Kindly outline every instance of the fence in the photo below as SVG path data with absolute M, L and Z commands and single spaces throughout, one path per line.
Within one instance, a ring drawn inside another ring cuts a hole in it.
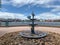
M 0 22 L 0 26 L 20 26 L 24 25 L 28 25 L 32 22 Z M 59 26 L 60 28 L 60 22 L 34 22 L 40 26 Z

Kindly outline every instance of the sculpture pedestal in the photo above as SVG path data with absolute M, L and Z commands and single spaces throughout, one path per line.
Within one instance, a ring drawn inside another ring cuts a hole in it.
M 35 34 L 33 34 L 29 31 L 25 31 L 21 32 L 18 34 L 25 38 L 36 39 L 41 38 L 47 36 L 47 34 L 43 32 L 39 31 L 36 31 Z

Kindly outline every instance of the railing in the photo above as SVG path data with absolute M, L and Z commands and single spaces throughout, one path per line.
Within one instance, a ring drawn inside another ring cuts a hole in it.
M 60 28 L 60 22 L 34 22 L 40 26 L 59 26 Z M 27 25 L 31 24 L 31 22 L 8 22 L 8 26 L 16 26 Z M 7 26 L 7 23 L 5 22 L 0 22 L 0 26 Z

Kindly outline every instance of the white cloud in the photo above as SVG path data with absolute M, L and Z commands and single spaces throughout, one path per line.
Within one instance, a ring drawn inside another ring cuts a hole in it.
M 41 4 L 48 3 L 52 0 L 8 0 L 10 1 L 6 0 L 2 0 L 2 1 L 3 4 L 8 3 L 12 3 L 10 2 L 17 4 Z
M 52 13 L 46 12 L 48 13 L 43 13 L 36 16 L 36 18 L 43 19 L 53 19 L 51 20 L 56 19 L 60 19 L 60 15 L 57 15 Z
M 7 0 L 1 0 L 1 3 L 5 5 L 7 5 L 11 3 L 10 0 L 9 1 Z
M 9 19 L 7 18 L 12 19 L 23 19 L 21 20 L 26 19 L 28 18 L 23 14 L 12 13 L 6 12 L 0 12 L 0 18 Z M 35 16 L 35 18 L 40 19 L 60 19 L 60 15 L 59 14 L 57 15 L 52 13 L 46 12 L 48 13 L 43 13 Z
M 2 7 L 1 9 L 0 7 L 0 11 L 9 11 L 7 9 Z
M 53 9 L 49 12 L 55 13 L 55 14 L 60 16 L 60 7 L 57 7 Z
M 10 3 L 14 6 L 18 6 L 18 7 L 28 4 L 35 5 L 40 4 L 44 4 L 49 2 L 50 0 L 45 1 L 47 0 L 10 0 Z
M 22 14 L 13 13 L 5 12 L 0 12 L 0 18 L 2 18 L 9 19 L 7 18 L 12 19 L 16 19 L 14 18 L 19 19 L 27 19 L 25 18 L 27 17 Z
M 40 5 L 44 7 L 60 7 L 60 5 L 54 5 L 56 1 L 59 2 L 60 2 L 60 0 L 12 0 L 6 1 L 8 0 L 2 0 L 2 4 L 10 4 L 14 6 L 19 7 L 27 4 L 36 5 L 38 4 L 40 7 Z
M 57 14 L 60 15 L 60 12 Z
M 60 9 L 60 5 L 55 5 L 45 4 L 43 5 L 42 6 L 42 7 L 53 8 L 58 8 L 59 7 Z
M 60 7 L 58 7 L 53 9 L 52 8 L 51 12 L 60 12 Z

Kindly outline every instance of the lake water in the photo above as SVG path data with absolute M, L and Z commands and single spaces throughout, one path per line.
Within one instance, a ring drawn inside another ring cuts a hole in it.
M 35 24 L 37 24 L 41 26 L 59 26 L 60 28 L 60 22 L 35 22 Z M 28 25 L 32 23 L 30 22 L 9 22 L 9 26 L 17 26 L 24 25 Z M 0 22 L 0 26 L 5 26 L 5 22 Z

